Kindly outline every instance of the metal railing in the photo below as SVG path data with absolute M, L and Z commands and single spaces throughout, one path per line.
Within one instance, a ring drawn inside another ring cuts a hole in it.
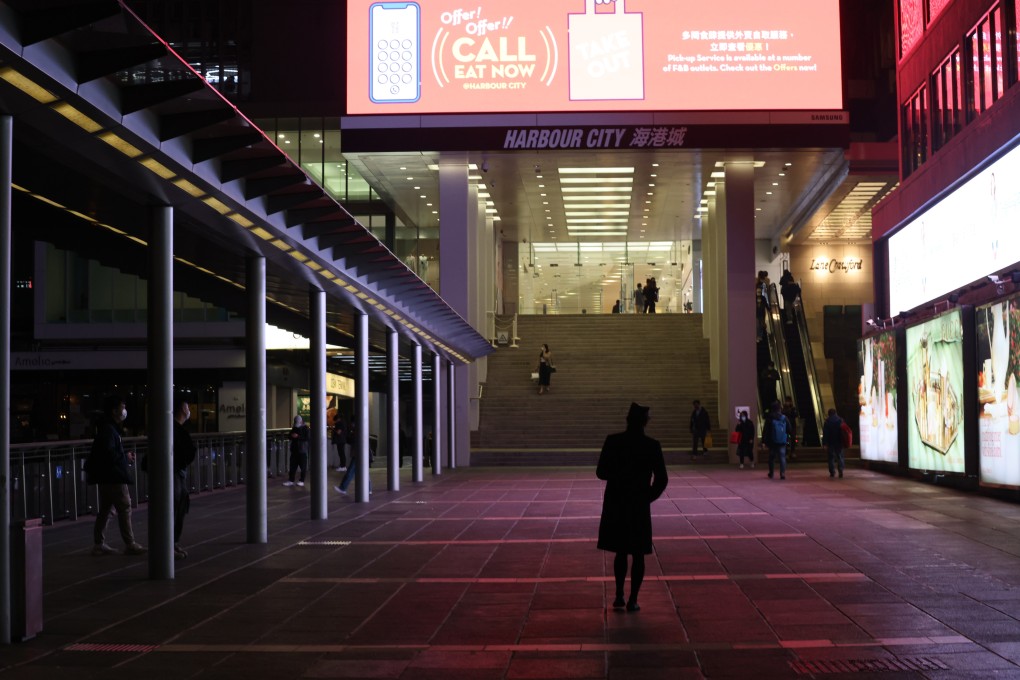
M 12 520 L 42 519 L 45 524 L 95 513 L 98 501 L 96 487 L 87 485 L 83 465 L 91 449 L 92 439 L 11 445 L 10 479 Z M 245 432 L 192 434 L 197 450 L 196 460 L 187 469 L 187 483 L 191 493 L 206 492 L 243 484 L 245 480 Z M 148 475 L 140 470 L 140 461 L 148 452 L 148 439 L 144 437 L 127 437 L 123 440 L 125 449 L 134 454 L 135 460 L 128 468 L 134 480 L 133 506 L 149 499 Z M 285 474 L 289 449 L 289 429 L 267 431 L 267 468 L 270 477 Z

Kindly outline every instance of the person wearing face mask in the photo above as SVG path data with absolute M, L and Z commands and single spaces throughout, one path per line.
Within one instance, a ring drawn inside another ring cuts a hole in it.
M 125 545 L 124 554 L 139 555 L 146 553 L 147 549 L 135 541 L 131 521 L 131 500 L 128 485 L 133 481 L 128 465 L 134 461 L 134 454 L 125 451 L 122 440 L 122 426 L 127 417 L 125 402 L 119 395 L 111 395 L 105 399 L 102 418 L 98 425 L 92 448 L 85 464 L 86 482 L 97 487 L 99 501 L 94 529 L 94 544 L 92 554 L 98 556 L 118 552 L 105 542 L 105 532 L 112 509 L 116 510 L 120 532 Z
M 173 465 L 175 473 L 173 479 L 174 535 L 174 559 L 185 559 L 188 553 L 179 545 L 185 516 L 190 508 L 190 499 L 187 478 L 187 468 L 196 458 L 196 448 L 189 433 L 184 425 L 190 418 L 191 414 L 188 399 L 178 395 L 174 400 L 173 447 Z
M 750 459 L 750 468 L 754 469 L 755 465 L 754 454 L 754 445 L 756 430 L 754 424 L 750 419 L 746 410 L 740 412 L 740 418 L 735 429 L 740 435 L 740 440 L 738 444 L 737 451 L 740 463 L 739 466 L 743 470 L 745 457 Z

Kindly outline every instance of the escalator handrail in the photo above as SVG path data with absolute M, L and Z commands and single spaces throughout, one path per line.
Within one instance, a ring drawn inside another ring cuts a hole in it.
M 769 343 L 770 355 L 780 374 L 780 403 L 784 402 L 787 396 L 792 397 L 796 407 L 796 396 L 793 389 L 790 368 L 790 363 L 786 345 L 782 319 L 779 306 L 776 284 L 769 284 L 768 291 L 768 308 L 766 316 L 767 332 Z
M 824 420 L 821 396 L 807 323 L 799 294 L 794 301 L 793 308 L 795 324 L 800 337 L 806 372 L 819 440 L 821 444 Z

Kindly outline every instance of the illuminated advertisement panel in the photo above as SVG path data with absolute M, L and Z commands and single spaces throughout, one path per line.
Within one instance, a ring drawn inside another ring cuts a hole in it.
M 386 2 L 347 0 L 347 114 L 476 113 L 581 111 L 834 110 L 842 108 L 839 0 L 724 0 L 678 3 L 674 0 L 618 0 L 610 4 L 583 0 L 454 1 Z
M 982 483 L 992 485 L 1020 486 L 1020 398 L 1017 383 L 1020 372 L 1020 295 L 976 309 L 976 344 L 978 402 L 980 406 L 978 421 L 979 433 L 980 478 Z
M 897 463 L 898 459 L 898 432 L 896 354 L 896 336 L 894 332 L 888 332 L 862 339 L 859 343 L 858 361 L 860 372 L 860 380 L 858 388 L 860 408 L 860 449 L 861 459 Z
M 918 217 L 909 222 L 888 239 L 889 283 L 889 312 L 892 316 L 944 296 L 1020 260 L 1020 230 L 1016 226 L 1020 220 L 1020 147 L 1016 147 L 972 177 Z
M 964 450 L 963 337 L 962 315 L 958 309 L 906 329 L 908 409 L 907 423 L 909 467 L 920 470 L 961 473 L 965 472 Z

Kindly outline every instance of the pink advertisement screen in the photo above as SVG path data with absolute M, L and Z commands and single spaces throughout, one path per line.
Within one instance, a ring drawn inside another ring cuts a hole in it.
M 697 3 L 672 0 L 631 0 L 602 3 L 591 0 L 450 1 L 392 2 L 348 0 L 347 73 L 347 114 L 375 114 L 703 110 L 841 110 L 842 96 L 838 0 L 717 0 Z

